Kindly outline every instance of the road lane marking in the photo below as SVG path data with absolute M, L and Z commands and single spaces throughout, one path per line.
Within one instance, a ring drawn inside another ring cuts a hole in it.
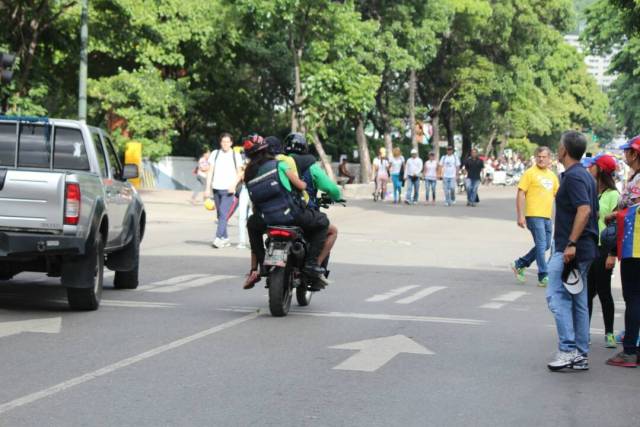
M 103 276 L 103 278 L 108 278 L 116 276 L 114 271 L 104 271 Z
M 510 302 L 514 302 L 518 299 L 528 294 L 528 292 L 520 291 L 512 291 L 494 298 L 492 299 L 493 301 Z
M 171 303 L 150 302 L 144 301 L 122 300 L 107 300 L 103 299 L 101 302 L 101 305 L 112 307 L 140 308 L 172 308 L 177 306 L 179 304 Z
M 318 317 L 349 318 L 357 319 L 376 320 L 403 321 L 437 323 L 474 325 L 485 325 L 487 322 L 483 320 L 468 319 L 462 318 L 448 318 L 442 317 L 420 316 L 382 314 L 358 313 L 336 312 L 319 312 L 291 310 L 288 314 L 295 315 Z M 238 312 L 245 313 L 263 310 L 257 307 L 230 307 L 228 308 L 221 308 L 217 310 L 224 311 Z
M 411 339 L 403 335 L 396 335 L 394 336 L 384 337 L 359 341 L 330 347 L 331 349 L 358 350 L 358 352 L 333 368 L 336 370 L 346 370 L 368 372 L 374 372 L 390 361 L 399 354 L 404 353 L 427 355 L 433 355 L 434 353 Z
M 207 285 L 217 282 L 225 280 L 237 278 L 237 276 L 227 275 L 217 275 L 194 274 L 190 275 L 180 276 L 177 277 L 141 286 L 136 289 L 139 291 L 153 292 L 160 293 L 172 293 Z
M 54 395 L 78 385 L 85 383 L 158 355 L 212 335 L 254 319 L 258 316 L 258 313 L 250 313 L 240 318 L 232 320 L 189 336 L 182 338 L 140 354 L 122 360 L 102 368 L 71 379 L 34 393 L 13 400 L 0 405 L 0 415 L 19 407 L 27 405 L 47 397 Z
M 489 309 L 499 309 L 506 305 L 506 303 L 495 302 L 491 302 L 481 306 L 480 308 Z
M 485 309 L 496 309 L 494 310 L 500 309 L 510 302 L 514 302 L 520 298 L 524 296 L 529 294 L 528 292 L 520 291 L 513 291 L 505 294 L 500 295 L 492 299 L 492 301 L 479 307 Z
M 394 289 L 382 294 L 378 294 L 371 297 L 366 300 L 368 302 L 379 302 L 383 301 L 399 296 L 404 293 L 419 287 L 418 285 L 411 285 L 407 286 L 401 287 Z
M 0 338 L 27 332 L 36 333 L 58 334 L 61 329 L 61 317 L 56 317 L 54 318 L 32 319 L 19 321 L 1 322 L 0 325 Z
M 434 286 L 421 290 L 410 296 L 396 301 L 397 304 L 409 304 L 413 303 L 434 293 L 441 290 L 446 289 L 446 287 L 438 286 Z

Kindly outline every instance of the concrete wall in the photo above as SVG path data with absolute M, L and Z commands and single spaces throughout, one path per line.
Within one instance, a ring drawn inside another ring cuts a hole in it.
M 151 188 L 177 190 L 192 190 L 200 187 L 192 171 L 197 166 L 197 159 L 186 157 L 169 156 L 162 158 L 155 162 L 147 160 L 143 160 L 143 188 Z M 357 177 L 359 177 L 360 164 L 349 164 L 349 171 Z M 333 162 L 332 166 L 336 177 L 338 176 L 338 164 Z

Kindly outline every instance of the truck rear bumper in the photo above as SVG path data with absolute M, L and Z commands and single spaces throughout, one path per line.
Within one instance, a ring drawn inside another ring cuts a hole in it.
M 7 257 L 37 256 L 40 255 L 82 255 L 85 251 L 85 240 L 81 238 L 73 236 L 62 236 L 13 232 L 4 232 L 0 231 L 0 258 Z

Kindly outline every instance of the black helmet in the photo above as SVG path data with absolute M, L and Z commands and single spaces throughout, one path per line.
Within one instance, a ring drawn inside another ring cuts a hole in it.
M 248 157 L 252 157 L 256 153 L 260 151 L 268 149 L 268 145 L 260 135 L 254 134 L 244 138 L 243 147 L 245 152 Z
M 298 154 L 305 154 L 309 152 L 309 148 L 308 143 L 304 135 L 300 133 L 291 133 L 285 138 L 284 142 L 285 152 L 289 154 L 291 153 Z
M 265 142 L 266 142 L 269 148 L 269 152 L 274 156 L 280 154 L 283 152 L 281 140 L 278 137 L 274 136 L 269 136 L 265 138 Z

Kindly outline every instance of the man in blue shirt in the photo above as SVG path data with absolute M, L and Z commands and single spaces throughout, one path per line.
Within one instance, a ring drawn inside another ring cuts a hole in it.
M 598 231 L 597 219 L 598 211 L 598 200 L 596 184 L 589 172 L 581 165 L 580 161 L 586 149 L 586 139 L 580 132 L 570 131 L 562 134 L 557 159 L 566 167 L 556 197 L 555 231 L 554 236 L 555 248 L 548 266 L 549 283 L 546 294 L 548 305 L 555 318 L 559 340 L 558 353 L 548 365 L 549 370 L 555 371 L 565 368 L 580 370 L 588 370 L 589 330 L 589 322 L 587 288 L 587 274 L 592 261 L 597 255 Z M 583 283 L 582 287 L 563 284 L 563 271 L 565 267 L 573 269 L 573 265 L 578 269 Z

